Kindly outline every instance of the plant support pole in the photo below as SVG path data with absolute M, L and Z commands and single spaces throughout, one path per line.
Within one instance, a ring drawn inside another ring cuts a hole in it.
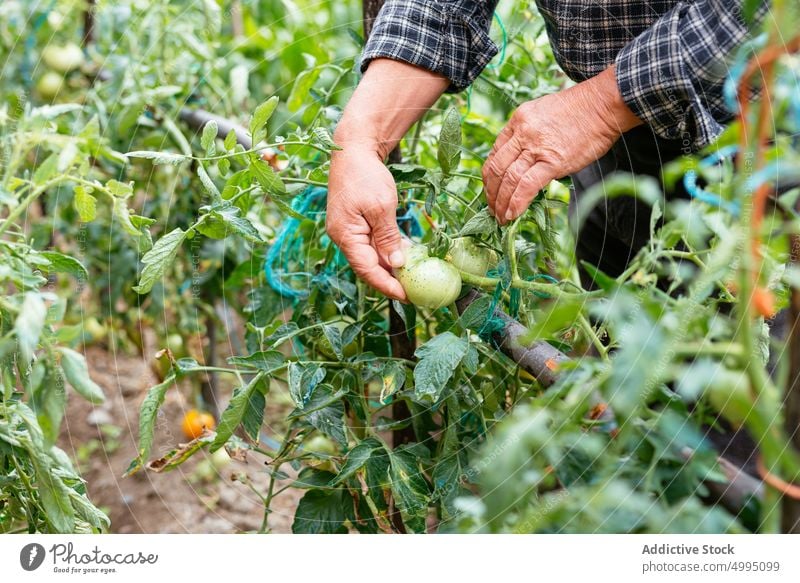
M 789 373 L 786 386 L 784 402 L 785 406 L 785 429 L 791 441 L 788 447 L 794 447 L 800 450 L 800 288 L 792 287 L 790 296 L 788 341 L 789 345 Z M 781 529 L 782 533 L 800 534 L 800 500 L 784 494 L 782 506 Z M 797 266 L 800 262 L 800 235 L 795 233 L 790 236 L 790 265 Z

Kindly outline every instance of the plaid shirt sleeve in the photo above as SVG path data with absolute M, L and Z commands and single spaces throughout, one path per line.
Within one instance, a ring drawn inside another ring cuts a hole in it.
M 387 0 L 380 12 L 361 58 L 361 70 L 365 71 L 372 59 L 383 57 L 406 62 L 440 74 L 449 79 L 451 83 L 448 92 L 458 92 L 470 85 L 496 53 L 497 48 L 490 38 L 488 33 L 497 0 Z
M 680 2 L 620 51 L 615 59 L 617 81 L 622 97 L 629 107 L 661 137 L 669 139 L 683 139 L 692 150 L 701 148 L 714 140 L 723 129 L 720 122 L 730 117 L 723 100 L 722 91 L 725 79 L 729 72 L 728 59 L 751 35 L 742 17 L 741 2 L 732 3 L 728 0 L 698 0 L 692 3 Z

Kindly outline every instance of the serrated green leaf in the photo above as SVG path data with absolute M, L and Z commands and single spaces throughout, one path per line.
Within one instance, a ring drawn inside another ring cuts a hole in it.
M 99 404 L 105 401 L 105 397 L 102 388 L 91 379 L 85 357 L 81 354 L 71 349 L 65 347 L 61 347 L 57 349 L 61 354 L 61 366 L 65 376 L 70 385 L 82 396 L 90 402 L 94 404 Z
M 352 519 L 352 501 L 346 490 L 311 489 L 301 498 L 295 513 L 292 529 L 293 534 L 343 534 L 347 532 L 346 522 Z
M 233 150 L 237 143 L 237 137 L 235 129 L 231 129 L 226 136 L 223 143 L 225 149 L 229 151 Z
M 250 130 L 252 141 L 254 146 L 265 139 L 266 135 L 266 124 L 273 114 L 278 104 L 279 100 L 277 96 L 272 96 L 256 108 L 250 120 Z M 229 149 L 234 147 L 230 145 Z
M 162 277 L 168 266 L 172 264 L 179 248 L 186 236 L 186 232 L 179 228 L 176 228 L 156 242 L 151 250 L 142 258 L 142 262 L 145 266 L 140 277 L 138 285 L 133 288 L 137 293 L 142 294 L 149 292 L 158 279 Z
M 148 159 L 157 165 L 169 164 L 173 165 L 177 165 L 189 160 L 189 158 L 181 154 L 164 152 L 144 151 L 133 151 L 125 154 L 126 157 Z
M 405 524 L 410 531 L 416 533 L 425 533 L 425 522 L 429 497 L 429 488 L 419 465 L 419 459 L 413 452 L 401 447 L 389 453 L 390 457 L 390 483 L 396 506 L 400 510 Z
M 14 330 L 22 359 L 25 364 L 29 363 L 32 359 L 39 342 L 45 322 L 47 310 L 41 295 L 34 292 L 30 292 L 25 295 L 18 315 L 14 324 Z
M 91 193 L 92 189 L 79 185 L 74 188 L 74 204 L 79 216 L 81 222 L 87 223 L 95 220 L 96 216 L 96 199 Z
M 310 91 L 320 74 L 321 69 L 317 68 L 303 70 L 296 78 L 287 101 L 287 108 L 292 112 L 298 111 L 306 100 Z
M 263 390 L 256 390 L 251 393 L 242 420 L 242 426 L 246 434 L 254 441 L 258 441 L 261 427 L 263 423 L 265 407 L 266 407 L 266 399 L 264 391 L 268 387 L 268 383 L 262 383 L 261 386 L 266 388 Z
M 73 257 L 54 251 L 43 251 L 39 254 L 48 261 L 49 265 L 40 266 L 43 272 L 50 273 L 66 273 L 73 276 L 79 280 L 86 280 L 88 277 L 88 272 L 81 262 Z
M 282 195 L 286 194 L 286 187 L 281 179 L 268 164 L 259 158 L 253 158 L 250 167 L 251 173 L 265 192 L 269 194 Z
M 332 137 L 327 129 L 322 127 L 316 127 L 312 132 L 313 137 L 318 144 L 329 150 L 341 150 L 341 148 L 336 145 Z
M 272 196 L 270 199 L 279 209 L 282 213 L 292 218 L 300 220 L 304 220 L 308 218 L 296 211 L 287 203 L 284 200 L 277 196 Z
M 270 351 L 259 351 L 247 356 L 241 357 L 236 356 L 228 358 L 228 363 L 235 365 L 250 367 L 270 373 L 274 372 L 283 367 L 287 358 L 279 351 L 272 350 Z
M 110 193 L 116 197 L 122 198 L 126 198 L 130 197 L 133 193 L 133 182 L 125 183 L 117 181 L 112 179 L 106 183 L 106 187 Z
M 201 137 L 201 146 L 208 156 L 214 156 L 216 153 L 215 141 L 218 134 L 218 123 L 214 120 L 210 120 L 205 124 Z
M 444 174 L 448 175 L 457 170 L 460 161 L 462 138 L 460 116 L 456 107 L 450 107 L 445 113 L 439 138 L 439 144 L 437 154 L 437 158 Z
M 218 189 L 204 167 L 202 163 L 198 163 L 196 166 L 196 171 L 201 183 L 208 194 L 211 195 L 214 200 L 218 200 L 222 198 Z
M 490 233 L 496 229 L 497 223 L 496 219 L 489 213 L 488 207 L 485 207 L 472 216 L 464 225 L 458 234 L 459 236 L 482 235 Z
M 57 173 L 58 159 L 58 154 L 53 153 L 37 166 L 32 178 L 33 182 L 40 185 L 46 182 Z
M 251 398 L 254 392 L 260 390 L 259 385 L 264 382 L 264 373 L 260 373 L 245 386 L 235 390 L 227 407 L 221 416 L 216 432 L 216 436 L 210 447 L 210 451 L 214 452 L 223 446 L 233 434 L 236 429 L 241 423 L 247 411 L 251 404 Z M 263 408 L 261 414 L 263 417 Z
M 125 232 L 137 238 L 141 236 L 141 231 L 132 223 L 130 210 L 125 199 L 115 197 L 113 200 L 113 215 Z
M 139 417 L 139 452 L 138 459 L 133 462 L 126 473 L 128 475 L 136 471 L 149 457 L 153 442 L 155 422 L 157 414 L 164 401 L 167 390 L 175 384 L 174 376 L 169 376 L 165 381 L 158 385 L 153 386 L 148 392 L 140 408 Z
M 338 474 L 331 480 L 330 485 L 333 486 L 340 484 L 351 477 L 359 470 L 365 466 L 367 462 L 376 450 L 384 450 L 381 444 L 376 438 L 368 438 L 359 443 L 348 452 L 345 462 Z
M 427 399 L 434 402 L 438 400 L 455 370 L 466 354 L 470 343 L 465 338 L 457 336 L 448 331 L 433 338 L 415 350 L 415 355 L 420 359 L 414 370 L 415 396 L 419 399 Z
M 319 364 L 308 364 L 293 362 L 288 367 L 287 374 L 288 378 L 289 392 L 295 404 L 299 409 L 303 409 L 310 400 L 315 387 L 325 378 L 325 371 Z
M 40 452 L 29 451 L 35 470 L 36 481 L 37 487 L 45 513 L 45 518 L 55 533 L 72 533 L 75 525 L 75 513 L 70 500 L 70 490 L 59 477 L 54 474 L 49 463 L 44 463 Z

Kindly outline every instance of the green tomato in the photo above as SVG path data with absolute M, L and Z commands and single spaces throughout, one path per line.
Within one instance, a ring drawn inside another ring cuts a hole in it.
M 337 357 L 330 341 L 324 333 L 320 332 L 319 338 L 317 342 L 317 348 L 323 355 L 334 361 Z M 358 336 L 352 342 L 342 347 L 342 353 L 344 357 L 351 357 L 357 355 L 360 349 L 358 342 Z M 345 319 L 325 324 L 338 328 L 343 335 L 345 329 L 354 322 L 349 319 Z
M 36 85 L 36 89 L 39 95 L 43 100 L 52 101 L 59 93 L 63 85 L 63 76 L 53 71 L 48 71 L 40 77 Z
M 84 61 L 84 54 L 80 47 L 73 43 L 69 43 L 63 46 L 49 45 L 42 51 L 42 59 L 48 68 L 61 73 L 68 73 L 80 67 Z
M 743 425 L 750 415 L 754 407 L 754 401 L 750 391 L 750 382 L 746 374 L 740 371 L 720 370 L 714 376 L 712 383 L 707 390 L 707 394 L 710 404 L 718 411 L 721 416 L 737 427 Z
M 449 263 L 441 259 L 427 256 L 427 251 L 423 246 L 421 250 L 417 248 L 408 249 L 406 263 L 403 267 L 396 270 L 395 274 L 410 301 L 417 306 L 435 309 L 452 304 L 459 297 L 462 285 L 461 277 L 457 269 Z
M 330 296 L 326 296 L 317 302 L 318 315 L 322 320 L 327 321 L 339 316 L 339 310 L 334 300 Z
M 337 454 L 337 446 L 333 441 L 324 435 L 320 434 L 316 434 L 310 439 L 306 441 L 302 444 L 302 449 L 304 453 L 310 454 L 313 459 L 305 459 L 306 464 L 316 469 L 336 473 L 336 469 L 329 457 Z
M 187 355 L 185 349 L 185 345 L 182 336 L 179 334 L 175 333 L 173 334 L 169 334 L 167 338 L 167 346 L 170 350 L 175 358 L 181 358 Z
M 231 459 L 224 447 L 223 447 L 212 453 L 210 457 L 213 467 L 217 470 L 221 470 L 231 463 Z
M 484 276 L 488 270 L 496 265 L 498 261 L 498 256 L 494 251 L 485 247 L 476 244 L 472 237 L 461 237 L 454 240 L 450 248 L 447 258 L 455 267 L 461 271 L 478 276 Z
M 107 335 L 107 331 L 106 327 L 99 322 L 96 318 L 90 317 L 85 320 L 83 325 L 84 331 L 91 335 L 92 339 L 96 341 L 103 339 Z

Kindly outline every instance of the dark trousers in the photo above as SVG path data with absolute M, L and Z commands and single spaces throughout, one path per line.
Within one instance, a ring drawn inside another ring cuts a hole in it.
M 632 197 L 618 197 L 611 199 L 603 199 L 586 217 L 577 239 L 576 257 L 595 266 L 613 278 L 621 274 L 636 254 L 649 241 L 651 206 Z M 570 203 L 570 213 L 575 214 L 577 201 L 585 191 L 616 171 L 649 176 L 659 179 L 664 165 L 686 153 L 682 148 L 682 143 L 657 138 L 647 126 L 641 126 L 624 134 L 608 153 L 597 161 L 572 175 L 573 184 Z M 665 201 L 680 198 L 689 197 L 680 183 L 670 191 L 662 184 Z M 594 287 L 591 278 L 581 268 L 581 277 L 585 287 Z

